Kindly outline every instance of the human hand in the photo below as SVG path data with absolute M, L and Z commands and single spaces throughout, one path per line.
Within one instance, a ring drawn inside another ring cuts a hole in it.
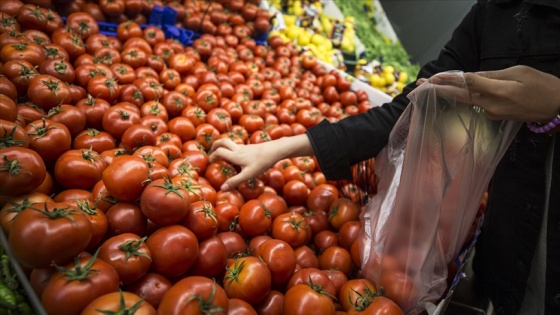
M 224 191 L 236 188 L 240 183 L 257 177 L 266 171 L 276 162 L 284 158 L 296 156 L 311 155 L 313 151 L 308 138 L 305 134 L 295 136 L 281 138 L 272 141 L 255 144 L 240 145 L 227 138 L 220 139 L 214 142 L 212 149 L 212 153 L 209 158 L 209 163 L 221 159 L 226 160 L 241 167 L 241 172 L 227 180 L 220 189 Z
M 554 76 L 526 66 L 515 66 L 502 70 L 473 73 L 463 73 L 464 80 L 455 74 L 451 73 L 441 73 L 430 78 L 419 80 L 418 85 L 427 81 L 447 89 L 463 89 L 465 82 L 469 93 L 457 93 L 459 100 L 483 108 L 487 116 L 491 119 L 540 122 L 546 123 L 560 113 L 560 79 Z

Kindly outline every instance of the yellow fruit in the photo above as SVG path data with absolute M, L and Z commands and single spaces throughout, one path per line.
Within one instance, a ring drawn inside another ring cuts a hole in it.
M 386 73 L 392 73 L 390 74 L 394 73 L 395 70 L 394 67 L 393 67 L 389 65 L 383 67 L 383 72 Z
M 370 82 L 372 86 L 377 87 L 377 88 L 385 86 L 386 84 L 385 78 L 382 77 L 378 74 L 372 74 L 370 78 Z
M 296 16 L 292 15 L 284 15 L 284 21 L 286 25 L 286 27 L 290 27 L 296 24 L 296 20 L 297 20 Z
M 408 79 L 408 73 L 403 71 L 399 73 L 399 78 L 398 82 L 402 83 L 406 83 Z
M 402 82 L 398 82 L 397 84 L 397 88 L 399 92 L 403 92 L 402 91 L 404 87 L 404 83 Z
M 383 78 L 385 79 L 386 85 L 389 85 L 394 83 L 395 81 L 395 77 L 393 73 L 389 73 L 385 72 L 383 74 Z
M 315 44 L 317 46 L 321 46 L 323 42 L 327 40 L 326 38 L 321 35 L 317 33 L 316 33 L 311 36 L 311 43 Z
M 311 36 L 310 34 L 305 31 L 304 31 L 298 36 L 297 40 L 297 44 L 301 46 L 306 46 L 310 44 Z
M 301 33 L 302 33 L 303 29 L 296 25 L 290 26 L 292 27 L 287 28 L 285 35 L 292 40 L 298 38 Z

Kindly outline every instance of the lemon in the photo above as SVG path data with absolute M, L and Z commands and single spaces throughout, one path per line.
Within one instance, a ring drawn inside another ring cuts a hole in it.
M 301 46 L 307 46 L 310 44 L 311 40 L 311 35 L 305 31 L 304 31 L 300 33 L 300 34 L 297 38 L 297 44 Z
M 303 30 L 299 26 L 295 25 L 290 26 L 292 27 L 287 28 L 285 35 L 292 40 L 298 38 L 300 34 L 301 34 Z
M 386 84 L 385 78 L 376 73 L 370 76 L 370 84 L 373 86 L 378 88 L 381 87 L 385 86 Z
M 389 85 L 394 83 L 395 81 L 395 77 L 393 73 L 389 73 L 385 72 L 383 74 L 383 78 L 385 79 L 386 85 Z
M 399 73 L 399 78 L 398 82 L 402 83 L 406 83 L 408 79 L 408 73 L 403 71 Z
M 390 74 L 394 73 L 395 70 L 393 66 L 387 65 L 388 66 L 384 66 L 383 69 L 383 73 L 390 73 Z

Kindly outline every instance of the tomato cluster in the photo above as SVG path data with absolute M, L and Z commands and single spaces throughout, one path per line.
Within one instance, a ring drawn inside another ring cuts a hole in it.
M 326 180 L 313 155 L 282 160 L 261 175 L 228 192 L 219 190 L 224 181 L 240 170 L 226 161 L 209 162 L 208 155 L 214 140 L 226 137 L 243 144 L 256 143 L 300 134 L 324 119 L 335 121 L 371 108 L 364 90 L 352 91 L 350 82 L 336 71 L 329 72 L 311 56 L 300 56 L 295 46 L 272 37 L 268 45 L 257 45 L 247 32 L 221 33 L 222 24 L 256 28 L 260 17 L 267 16 L 252 1 L 226 0 L 211 2 L 209 20 L 218 25 L 215 31 L 206 30 L 200 1 L 168 2 L 178 8 L 198 6 L 199 14 L 179 16 L 188 25 L 196 17 L 202 19 L 204 34 L 188 47 L 166 38 L 158 27 L 140 28 L 137 16 L 145 17 L 157 1 L 122 0 L 76 1 L 27 1 L 11 0 L 0 3 L 0 224 L 18 261 L 26 270 L 34 290 L 48 314 L 95 314 L 99 311 L 133 310 L 141 314 L 403 314 L 394 302 L 380 293 L 374 284 L 360 277 L 359 222 L 360 207 L 355 201 L 342 196 L 338 186 Z M 96 20 L 120 20 L 116 38 L 100 34 Z M 84 12 L 71 11 L 79 4 Z M 63 24 L 61 14 L 68 15 Z

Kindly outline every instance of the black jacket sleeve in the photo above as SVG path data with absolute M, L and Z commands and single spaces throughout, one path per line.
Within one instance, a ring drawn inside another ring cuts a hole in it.
M 359 162 L 376 156 L 387 143 L 392 128 L 406 107 L 409 103 L 407 96 L 417 85 L 413 82 L 405 87 L 402 93 L 395 97 L 391 102 L 375 107 L 364 113 L 346 118 L 336 123 L 330 123 L 327 119 L 306 131 L 322 171 L 329 180 L 352 179 L 350 167 Z M 428 78 L 437 73 L 449 70 L 478 71 L 479 59 L 479 41 L 481 33 L 481 23 L 485 1 L 478 1 L 471 9 L 453 33 L 452 37 L 441 51 L 437 59 L 423 66 L 420 70 L 417 78 Z

